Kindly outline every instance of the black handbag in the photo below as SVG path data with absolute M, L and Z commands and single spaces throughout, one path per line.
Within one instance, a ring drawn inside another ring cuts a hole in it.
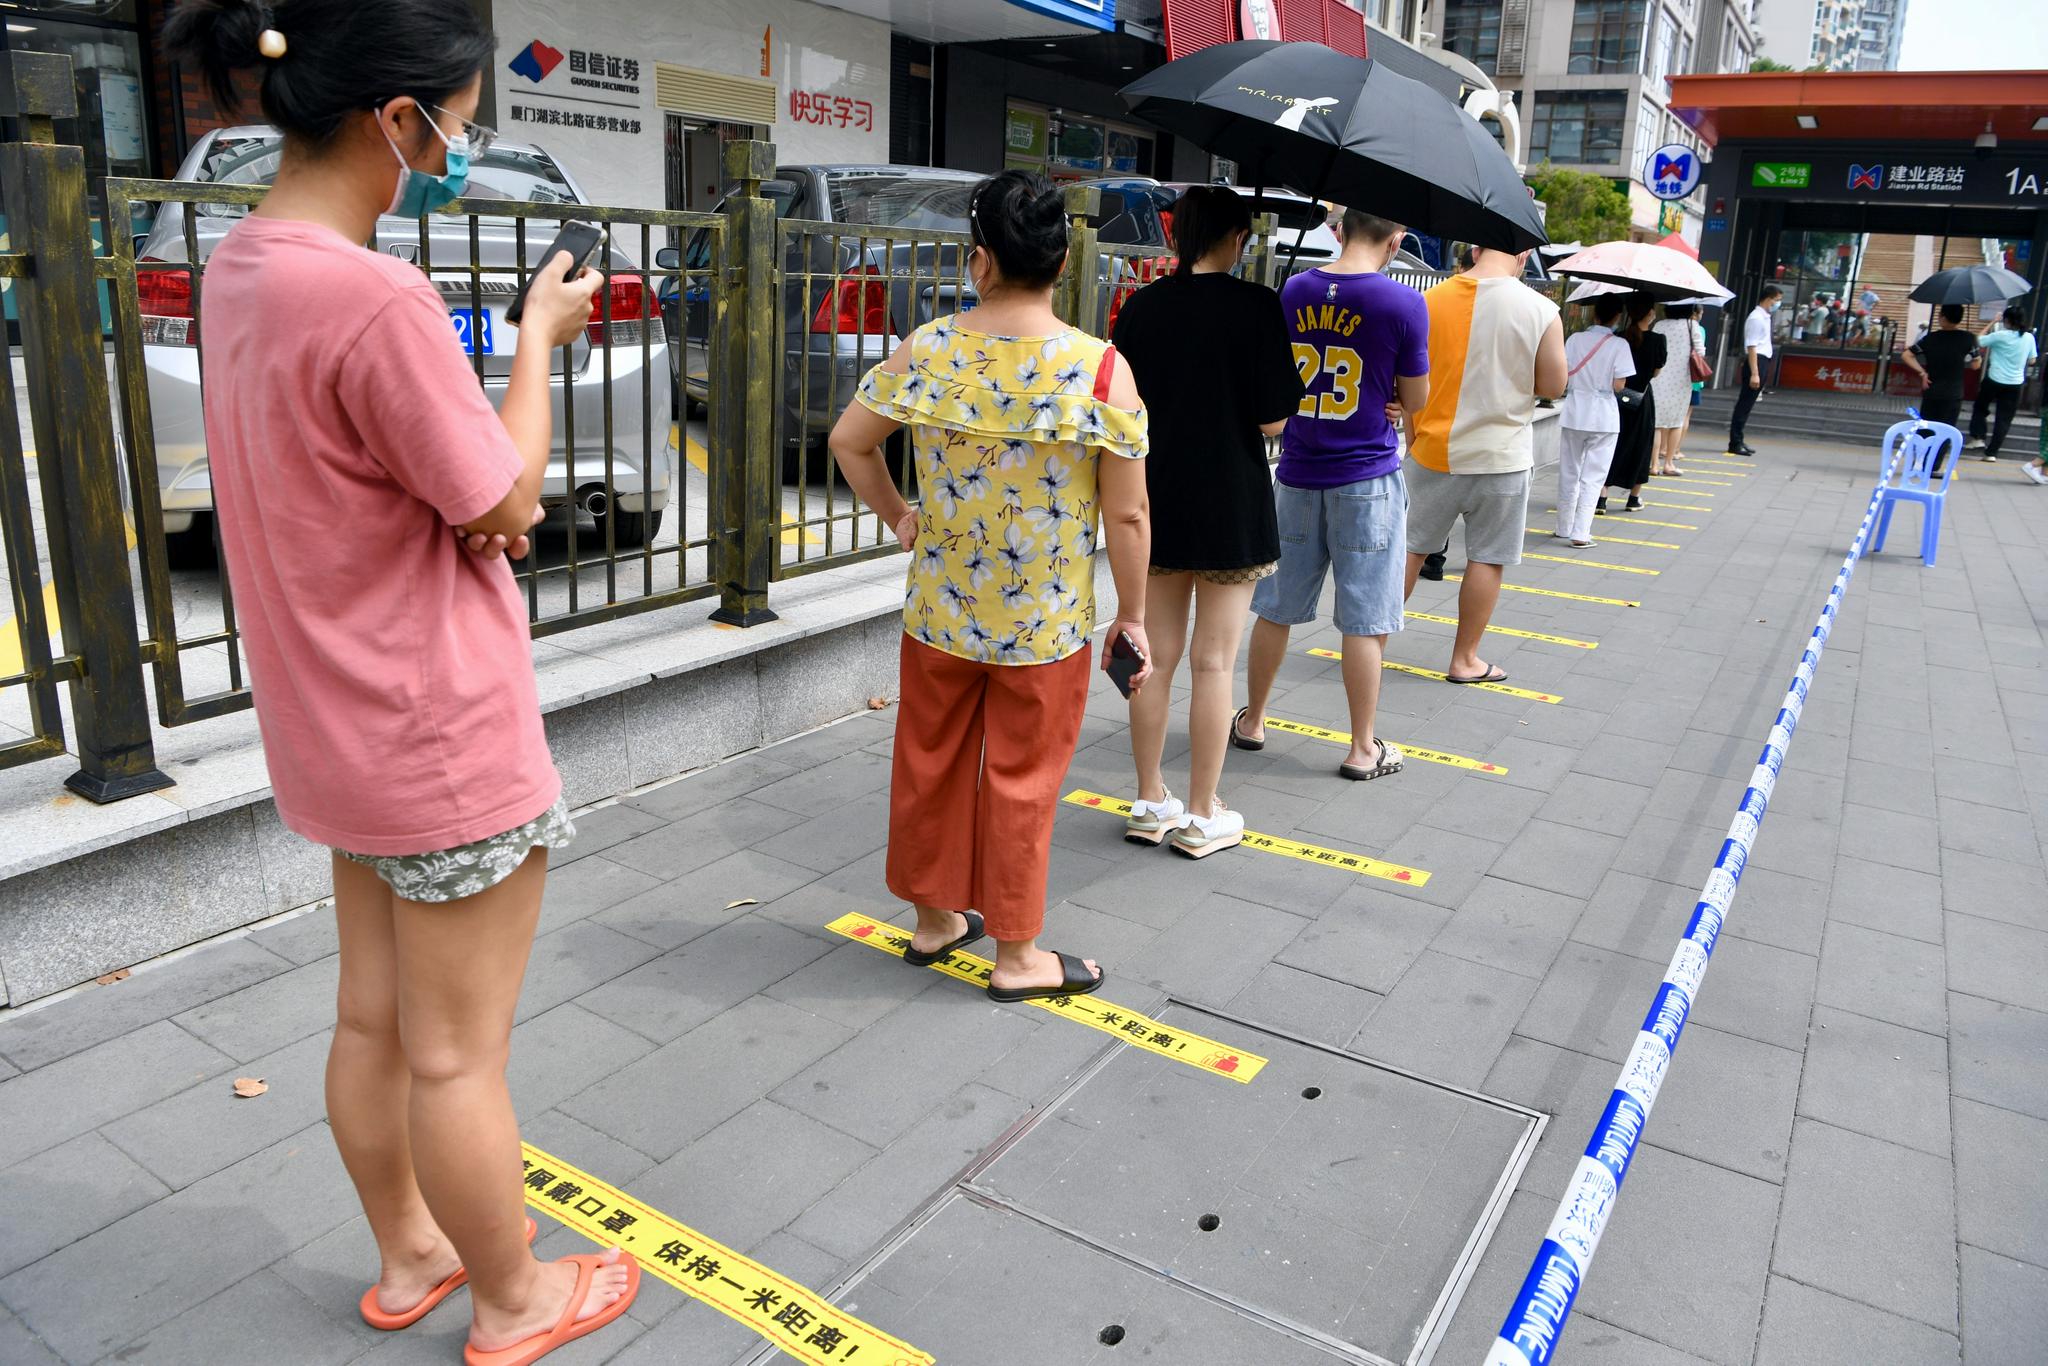
M 1614 394 L 1619 408 L 1625 414 L 1638 412 L 1643 406 L 1646 391 L 1625 387 Z

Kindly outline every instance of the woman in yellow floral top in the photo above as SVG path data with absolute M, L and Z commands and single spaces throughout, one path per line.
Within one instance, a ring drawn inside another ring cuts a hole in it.
M 999 947 L 988 991 L 1000 1001 L 1087 993 L 1101 985 L 1096 962 L 1039 948 L 1052 829 L 1061 784 L 1076 745 L 1089 687 L 1098 512 L 1121 607 L 1115 626 L 1149 657 L 1142 618 L 1150 535 L 1145 483 L 1146 419 L 1130 377 L 1109 346 L 1063 324 L 1051 310 L 1051 291 L 1067 256 L 1066 221 L 1060 193 L 1041 176 L 1010 170 L 980 185 L 971 201 L 969 270 L 980 304 L 971 312 L 926 323 L 867 376 L 829 441 L 845 477 L 910 550 L 886 875 L 890 889 L 916 907 L 918 924 L 906 961 L 924 966 L 988 933 Z M 890 480 L 879 446 L 906 425 L 921 489 L 921 507 L 909 508 Z

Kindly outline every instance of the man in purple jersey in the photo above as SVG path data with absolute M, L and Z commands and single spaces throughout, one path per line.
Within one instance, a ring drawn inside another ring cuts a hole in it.
M 1400 771 L 1402 754 L 1374 733 L 1385 641 L 1403 626 L 1407 504 L 1399 439 L 1386 411 L 1397 400 L 1410 422 L 1428 397 L 1428 316 L 1422 294 L 1381 274 L 1403 237 L 1402 226 L 1353 209 L 1343 216 L 1343 252 L 1335 263 L 1295 275 L 1280 292 L 1297 363 L 1308 392 L 1285 430 L 1275 492 L 1283 555 L 1276 575 L 1260 581 L 1254 595 L 1248 705 L 1233 719 L 1232 742 L 1244 749 L 1262 748 L 1268 699 L 1288 646 L 1290 627 L 1314 621 L 1328 570 L 1336 571 L 1335 621 L 1344 638 L 1342 673 L 1350 711 L 1351 751 L 1338 771 L 1348 779 L 1369 780 Z

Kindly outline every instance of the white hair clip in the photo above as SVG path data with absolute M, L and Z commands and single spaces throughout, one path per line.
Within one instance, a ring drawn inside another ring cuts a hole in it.
M 283 58 L 287 51 L 287 40 L 281 32 L 273 28 L 262 30 L 257 43 L 258 50 L 264 57 L 274 60 Z

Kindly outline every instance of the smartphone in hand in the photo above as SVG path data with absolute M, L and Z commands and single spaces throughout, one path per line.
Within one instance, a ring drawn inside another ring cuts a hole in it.
M 574 280 L 587 265 L 603 238 L 602 230 L 596 225 L 580 221 L 572 221 L 564 224 L 541 258 L 543 267 L 565 250 L 573 259 L 564 280 Z M 523 281 L 506 315 L 506 323 L 516 327 L 522 321 L 524 305 L 536 272 Z
M 1132 680 L 1145 666 L 1145 657 L 1132 641 L 1128 633 L 1119 631 L 1109 650 L 1109 659 L 1106 670 L 1112 681 L 1127 700 L 1133 693 Z

